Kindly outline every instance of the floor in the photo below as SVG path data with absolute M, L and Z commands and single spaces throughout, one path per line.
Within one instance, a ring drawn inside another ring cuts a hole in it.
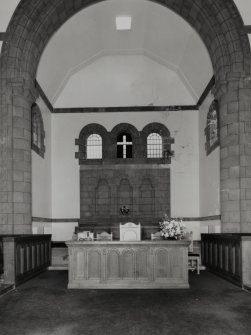
M 20 286 L 16 289 L 0 297 L 0 335 L 100 335 L 169 335 L 183 334 L 238 335 L 251 334 L 251 294 L 212 274 L 204 271 L 199 276 L 194 273 L 190 274 L 190 289 L 180 290 L 67 290 L 67 271 L 48 271 Z

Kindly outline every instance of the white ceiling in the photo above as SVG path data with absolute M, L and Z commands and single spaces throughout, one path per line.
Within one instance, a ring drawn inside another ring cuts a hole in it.
M 54 35 L 44 51 L 38 68 L 37 79 L 52 103 L 58 98 L 62 90 L 73 74 L 104 56 L 117 54 L 122 55 L 130 55 L 143 55 L 175 72 L 183 81 L 191 95 L 196 100 L 201 94 L 213 74 L 210 60 L 206 49 L 197 34 L 183 19 L 164 7 L 147 0 L 107 0 L 85 9 L 77 14 L 65 23 Z M 19 0 L 1 0 L 0 7 L 0 31 L 5 32 L 8 22 Z M 115 15 L 132 15 L 132 31 L 119 31 L 115 30 Z M 251 0 L 235 0 L 245 24 L 251 24 Z
M 184 82 L 196 102 L 213 74 L 211 63 L 206 48 L 195 31 L 179 16 L 162 6 L 146 0 L 108 0 L 83 10 L 67 21 L 53 37 L 47 46 L 43 54 L 38 68 L 37 79 L 53 103 L 57 100 L 63 88 L 74 73 L 96 61 L 100 58 L 109 55 L 125 55 L 124 62 L 128 61 L 126 55 L 144 55 L 174 71 Z M 115 15 L 132 15 L 132 29 L 128 31 L 115 31 Z M 198 73 L 201 74 L 198 81 Z

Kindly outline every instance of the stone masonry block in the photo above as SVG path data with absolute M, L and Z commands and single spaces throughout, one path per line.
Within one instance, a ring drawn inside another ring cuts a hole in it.
M 22 203 L 24 200 L 23 193 L 21 192 L 13 192 L 13 199 L 15 203 Z
M 17 171 L 13 171 L 13 180 L 17 182 L 20 182 L 24 181 L 24 172 L 22 171 L 15 170 Z
M 225 180 L 229 179 L 229 169 L 227 168 L 225 169 L 221 169 L 220 174 L 220 178 L 221 180 Z
M 243 177 L 251 178 L 251 166 L 248 166 L 244 168 L 245 170 L 245 175 Z
M 223 190 L 220 192 L 221 200 L 222 201 L 228 201 L 229 199 L 229 190 Z
M 246 222 L 251 222 L 251 211 L 249 210 L 245 210 L 247 211 L 241 211 L 241 219 Z
M 22 107 L 14 106 L 13 107 L 12 112 L 13 110 L 13 115 L 14 117 L 18 117 L 23 118 L 23 109 Z
M 248 189 L 250 188 L 251 190 L 251 178 L 241 178 L 240 181 L 240 185 L 242 189 Z
M 246 121 L 244 124 L 245 133 L 250 133 L 251 131 L 251 121 Z
M 238 166 L 233 166 L 229 168 L 229 177 L 235 179 L 239 178 L 240 174 L 240 167 Z
M 221 138 L 220 143 L 221 143 L 221 147 L 226 147 L 236 145 L 240 144 L 239 143 L 239 139 L 238 135 L 236 135 L 232 134 L 234 135 L 229 135 L 223 138 Z
M 221 166 L 224 170 L 224 168 L 229 168 L 234 166 L 234 167 L 239 165 L 239 157 L 237 156 L 231 156 L 223 160 L 221 160 Z
M 235 135 L 239 134 L 239 123 L 231 123 L 233 124 L 229 124 L 227 127 L 228 131 L 228 135 Z
M 223 126 L 238 122 L 238 114 L 236 113 L 232 113 L 234 114 L 228 114 L 228 115 L 224 117 L 220 116 L 221 126 Z
M 229 156 L 238 156 L 239 158 L 239 145 L 232 145 L 228 147 L 228 152 Z
M 30 183 L 31 183 L 32 176 L 31 175 L 31 171 L 25 171 L 24 174 L 24 181 Z
M 29 140 L 25 139 L 15 139 L 14 137 L 13 145 L 15 149 L 18 149 L 29 150 L 31 146 L 31 142 Z
M 231 178 L 233 179 L 223 180 L 221 183 L 221 189 L 223 190 L 227 189 L 225 190 L 235 189 L 239 189 L 240 185 L 239 179 L 235 179 Z
M 12 213 L 13 207 L 12 208 L 12 203 L 0 203 L 0 212 L 1 214 L 5 214 Z
M 5 225 L 7 225 L 8 221 L 8 214 L 0 214 L 0 226 Z
M 24 218 L 23 214 L 14 214 L 13 216 L 13 220 L 15 225 L 22 225 L 26 224 L 24 222 Z
M 223 159 L 227 158 L 228 156 L 228 149 L 226 146 L 224 149 L 223 147 L 220 151 L 220 158 Z
M 240 199 L 240 190 L 238 189 L 234 190 L 232 189 L 228 191 L 228 197 L 230 201 L 239 201 Z
M 241 203 L 241 210 L 243 211 L 247 211 L 251 210 L 251 200 L 242 200 Z M 249 219 L 251 222 L 251 217 Z
M 251 165 L 251 156 L 246 156 L 247 155 L 243 156 L 240 156 L 240 162 L 241 166 L 247 166 Z
M 223 212 L 227 212 L 230 211 L 228 212 L 237 211 L 237 213 L 240 209 L 240 202 L 238 201 L 225 201 L 227 202 L 222 202 L 221 205 L 221 209 Z
M 31 190 L 31 185 L 30 183 L 22 182 L 14 182 L 14 190 L 18 192 L 20 191 L 21 192 L 30 192 Z
M 239 104 L 238 101 L 233 101 L 235 102 L 230 102 L 228 105 L 228 113 L 238 113 L 239 108 Z
M 251 189 L 246 189 L 245 192 L 245 199 L 250 200 L 251 200 Z
M 3 203 L 8 202 L 8 192 L 0 192 L 0 203 Z
M 24 130 L 23 128 L 19 128 L 15 127 L 14 129 L 13 127 L 13 137 L 16 138 L 23 138 L 24 136 Z
M 240 176 L 241 178 L 245 178 L 246 176 L 246 168 L 241 166 L 240 169 Z
M 30 121 L 23 118 L 17 117 L 13 117 L 13 127 L 16 128 L 21 128 L 25 129 L 30 130 L 31 124 L 30 126 Z
M 14 234 L 31 234 L 32 232 L 31 224 L 29 225 L 18 225 L 14 226 Z
M 31 204 L 25 203 L 14 203 L 14 213 L 17 214 L 26 214 L 31 213 Z
M 13 233 L 12 229 L 12 225 L 0 225 L 0 235 L 4 235 L 7 234 L 5 235 L 11 234 Z
M 240 211 L 227 211 L 229 212 L 225 212 L 221 214 L 221 221 L 224 223 L 239 223 L 240 221 Z

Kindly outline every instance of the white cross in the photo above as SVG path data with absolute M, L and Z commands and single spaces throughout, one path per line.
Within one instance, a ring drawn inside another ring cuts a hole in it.
M 126 158 L 126 149 L 127 145 L 132 145 L 132 142 L 127 142 L 126 139 L 126 135 L 123 135 L 123 141 L 121 142 L 117 142 L 117 145 L 122 145 L 123 147 L 123 158 Z

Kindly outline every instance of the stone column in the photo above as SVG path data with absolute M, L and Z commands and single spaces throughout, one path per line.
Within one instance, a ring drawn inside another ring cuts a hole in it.
M 228 83 L 228 91 L 219 97 L 220 113 L 220 178 L 222 229 L 223 232 L 251 232 L 251 107 L 251 89 L 246 89 L 240 88 L 240 83 Z
M 251 233 L 251 81 L 249 77 L 249 87 L 239 89 L 239 108 L 240 130 L 240 214 L 241 222 L 240 231 L 244 233 L 247 232 Z
M 11 84 L 6 83 L 1 86 L 1 90 L 0 121 L 1 125 L 0 134 L 1 147 L 0 152 L 0 166 L 1 170 L 0 177 L 0 234 L 20 234 L 31 233 L 31 163 L 31 106 L 35 99 L 35 91 L 26 88 L 23 80 L 12 81 Z

